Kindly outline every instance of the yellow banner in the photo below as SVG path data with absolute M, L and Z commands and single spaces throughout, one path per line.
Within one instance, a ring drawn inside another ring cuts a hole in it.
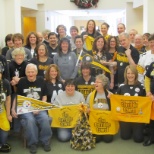
M 119 123 L 116 121 L 112 120 L 112 118 L 111 111 L 105 111 L 96 109 L 92 109 L 91 111 L 90 109 L 89 119 L 89 123 L 91 127 L 92 133 L 95 134 L 100 135 L 104 135 L 111 134 L 109 135 L 116 134 L 118 132 L 119 128 Z
M 24 114 L 26 113 L 35 111 L 48 110 L 54 107 L 56 107 L 56 106 L 50 103 L 49 103 L 42 101 L 31 98 L 26 97 L 18 95 L 17 96 L 17 114 Z
M 50 117 L 52 117 L 52 122 L 51 127 L 67 128 L 71 128 L 75 127 L 77 121 L 80 116 L 80 104 L 76 105 L 63 106 L 60 108 L 56 108 L 48 111 Z
M 94 42 L 94 38 L 90 36 L 87 36 L 85 40 L 87 50 L 92 50 L 93 42 Z
M 151 109 L 152 102 L 150 98 L 150 97 L 132 96 L 115 95 L 111 95 L 111 99 L 110 97 L 111 103 L 111 110 L 113 119 L 115 120 L 127 122 L 147 123 L 149 123 L 150 119 Z

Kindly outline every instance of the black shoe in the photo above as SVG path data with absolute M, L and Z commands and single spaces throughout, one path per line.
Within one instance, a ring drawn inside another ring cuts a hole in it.
M 48 152 L 51 151 L 51 147 L 50 144 L 45 145 L 44 143 L 43 147 L 44 151 Z
M 149 146 L 154 143 L 154 141 L 150 138 L 148 138 L 143 144 L 143 146 Z
M 3 144 L 0 148 L 0 152 L 2 152 L 7 153 L 11 151 L 11 146 L 7 143 L 5 144 Z
M 31 154 L 33 154 L 37 153 L 37 148 L 36 144 L 32 144 L 31 146 L 30 144 L 29 150 Z

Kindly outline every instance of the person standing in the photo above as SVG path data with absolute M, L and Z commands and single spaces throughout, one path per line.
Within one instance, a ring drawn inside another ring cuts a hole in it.
M 54 56 L 58 51 L 58 37 L 56 33 L 54 32 L 50 32 L 48 35 L 48 40 L 49 44 L 47 46 L 48 52 L 48 56 L 51 58 L 55 57 Z

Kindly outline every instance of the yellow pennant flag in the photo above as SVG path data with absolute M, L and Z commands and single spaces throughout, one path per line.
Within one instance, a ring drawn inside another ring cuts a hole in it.
M 150 98 L 150 97 L 132 96 L 115 95 L 111 95 L 110 99 L 111 101 L 111 110 L 113 119 L 115 120 L 127 122 L 147 123 L 151 122 L 150 121 L 151 108 L 152 102 Z
M 85 40 L 86 46 L 87 51 L 88 50 L 92 50 L 93 42 L 94 42 L 94 38 L 90 36 L 87 36 Z
M 52 122 L 51 127 L 67 128 L 71 128 L 75 127 L 77 121 L 80 116 L 80 109 L 79 111 L 80 105 L 78 105 L 80 104 L 76 105 L 63 106 L 59 108 L 56 108 L 48 111 L 49 116 L 52 117 Z
M 92 132 L 93 134 L 102 135 L 116 134 L 118 132 L 119 128 L 119 123 L 116 121 L 112 120 L 112 118 L 111 111 L 107 111 L 95 109 L 91 109 L 93 110 L 90 110 L 89 119 L 89 123 L 91 127 Z
M 26 113 L 35 111 L 48 110 L 54 107 L 55 107 L 57 106 L 50 104 L 52 103 L 49 103 L 42 101 L 31 98 L 26 97 L 19 95 L 17 95 L 17 114 L 24 114 Z

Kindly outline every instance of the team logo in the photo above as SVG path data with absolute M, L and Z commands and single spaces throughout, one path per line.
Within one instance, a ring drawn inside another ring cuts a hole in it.
M 26 110 L 27 109 L 31 107 L 31 102 L 26 100 L 26 101 L 23 102 L 23 106 Z

